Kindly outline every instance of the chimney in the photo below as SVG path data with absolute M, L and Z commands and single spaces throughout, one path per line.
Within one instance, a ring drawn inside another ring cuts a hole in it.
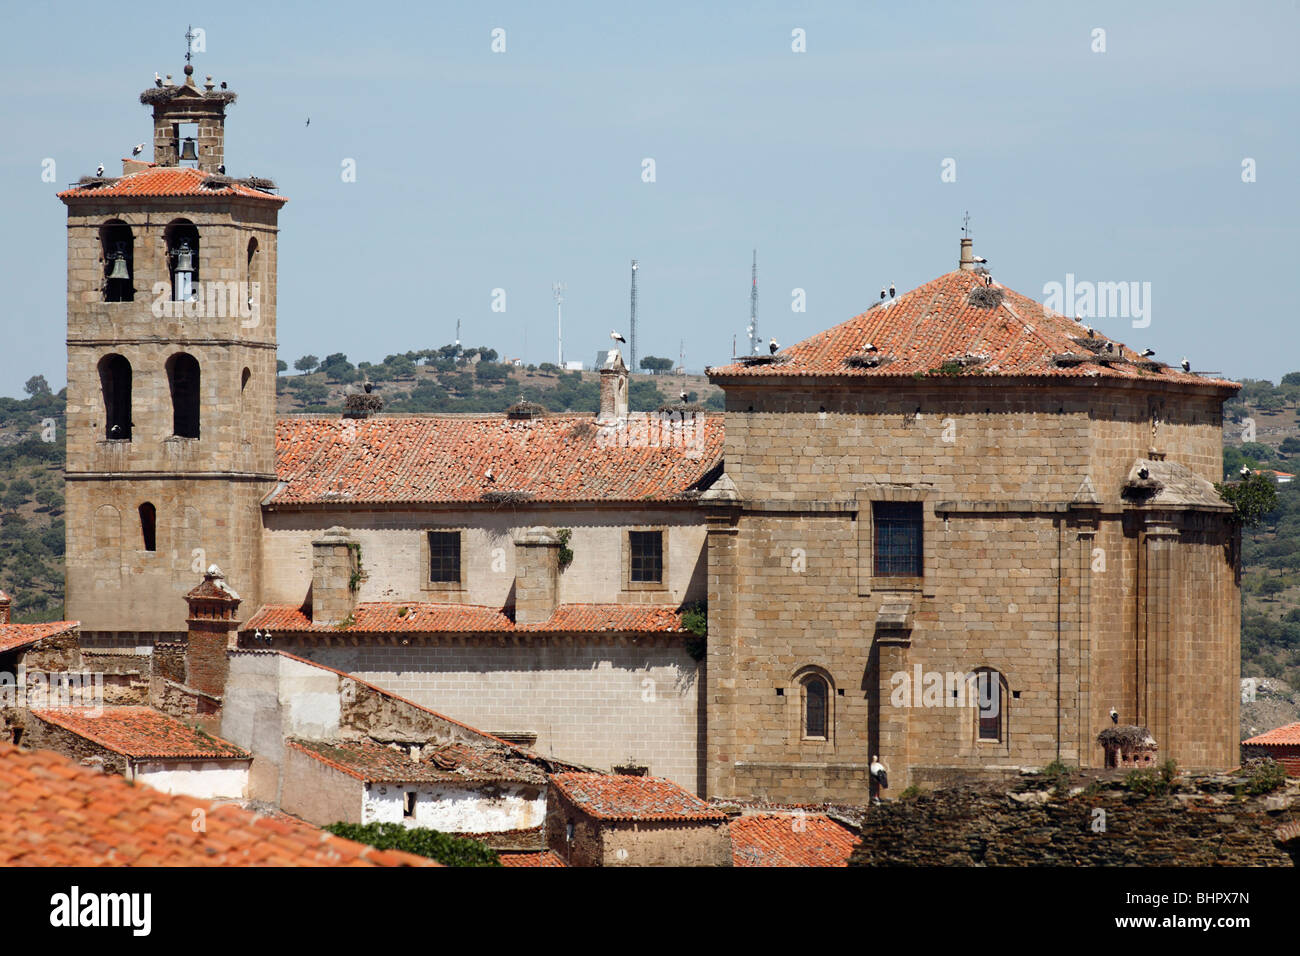
M 544 527 L 534 527 L 514 540 L 516 576 L 515 597 L 515 625 L 539 624 L 550 618 L 558 604 L 558 565 L 560 540 Z
M 605 365 L 600 369 L 600 408 L 597 423 L 610 424 L 626 421 L 628 414 L 628 394 L 629 372 L 618 349 L 611 349 Z
M 8 594 L 0 589 L 0 625 L 6 625 L 10 623 L 11 600 Z
M 315 622 L 337 623 L 346 619 L 353 612 L 359 572 L 356 549 L 344 528 L 336 526 L 327 530 L 320 539 L 312 541 L 311 619 Z
M 960 241 L 959 271 L 974 271 L 975 265 L 973 254 L 972 237 L 962 237 Z
M 238 622 L 235 615 L 241 601 L 239 595 L 227 584 L 220 568 L 214 564 L 208 568 L 201 583 L 185 595 L 189 608 L 186 656 L 186 683 L 193 689 L 216 696 L 223 696 L 228 670 L 227 650 L 236 648 Z

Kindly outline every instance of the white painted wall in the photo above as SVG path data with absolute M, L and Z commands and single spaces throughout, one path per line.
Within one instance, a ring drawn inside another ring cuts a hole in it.
M 546 811 L 545 788 L 501 784 L 495 797 L 483 792 L 450 785 L 409 784 L 368 784 L 363 795 L 362 823 L 403 823 L 410 827 L 428 828 L 450 833 L 480 833 L 537 827 L 543 824 Z M 415 818 L 404 818 L 403 794 L 410 789 L 416 791 Z M 531 799 L 524 791 L 537 792 Z
M 168 794 L 188 796 L 204 799 L 242 799 L 248 796 L 249 762 L 234 764 L 159 761 L 155 762 L 139 762 L 134 765 L 134 779 Z

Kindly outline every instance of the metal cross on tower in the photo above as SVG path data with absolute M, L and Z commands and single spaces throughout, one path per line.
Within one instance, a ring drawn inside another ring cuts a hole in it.
M 187 52 L 185 58 L 188 64 L 192 59 L 192 48 L 193 40 L 197 38 L 197 34 L 193 33 L 192 25 L 188 25 L 185 36 L 187 43 Z

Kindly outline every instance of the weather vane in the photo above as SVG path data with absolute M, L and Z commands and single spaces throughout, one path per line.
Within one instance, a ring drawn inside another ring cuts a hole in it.
M 963 236 L 969 236 L 969 220 L 970 218 L 968 210 L 963 217 Z
M 187 31 L 185 35 L 187 43 L 187 52 L 185 58 L 188 64 L 192 59 L 192 42 L 197 36 L 193 31 L 192 25 L 187 25 Z

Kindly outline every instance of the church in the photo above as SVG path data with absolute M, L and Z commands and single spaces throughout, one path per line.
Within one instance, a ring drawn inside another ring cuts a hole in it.
M 270 180 L 227 174 L 224 124 L 235 93 L 186 67 L 183 82 L 160 79 L 139 98 L 153 112 L 153 159 L 123 159 L 122 176 L 95 175 L 60 193 L 68 215 L 67 616 L 80 621 L 83 646 L 140 652 L 186 638 L 188 594 L 215 563 L 238 600 L 238 647 L 285 652 L 358 677 L 503 738 L 587 766 L 645 768 L 705 796 L 797 803 L 866 803 L 871 759 L 879 757 L 897 790 L 1052 762 L 1102 767 L 1107 755 L 1096 739 L 1115 713 L 1150 730 L 1162 754 L 1192 768 L 1235 765 L 1239 655 L 1239 534 L 1231 508 L 1218 497 L 1223 403 L 1239 386 L 1158 363 L 993 281 L 963 237 L 956 269 L 783 351 L 708 370 L 727 397 L 723 415 L 668 408 L 647 416 L 628 413 L 628 371 L 616 349 L 602 369 L 599 411 L 556 414 L 522 404 L 504 415 L 391 416 L 355 408 L 338 417 L 275 415 L 278 214 L 287 200 Z M 686 624 L 707 614 L 707 639 Z

